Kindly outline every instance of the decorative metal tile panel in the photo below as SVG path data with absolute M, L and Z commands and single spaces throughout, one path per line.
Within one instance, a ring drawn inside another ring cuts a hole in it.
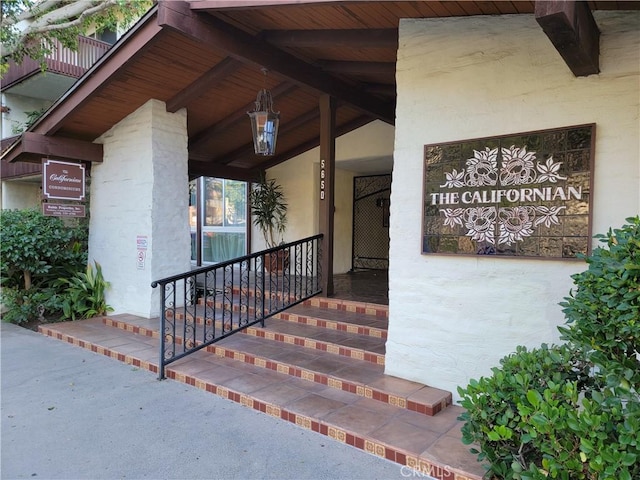
M 424 179 L 422 241 L 422 252 L 428 254 L 495 255 L 517 257 L 559 258 L 575 258 L 578 253 L 588 254 L 590 248 L 593 156 L 595 136 L 595 125 L 586 125 L 424 146 Z

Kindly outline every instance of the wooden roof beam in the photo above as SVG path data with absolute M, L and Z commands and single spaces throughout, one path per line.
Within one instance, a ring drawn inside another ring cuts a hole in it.
M 200 132 L 193 136 L 189 141 L 189 148 L 196 150 L 209 140 L 212 137 L 219 134 L 243 120 L 248 119 L 247 112 L 255 108 L 255 101 L 252 101 L 239 109 L 225 116 L 225 118 L 211 127 Z M 284 82 L 270 90 L 274 101 L 283 96 L 287 95 L 299 87 L 288 82 Z M 248 125 L 250 120 L 246 120 Z
M 341 1 L 342 0 L 199 0 L 190 2 L 192 10 L 225 10 L 246 9 L 270 7 L 290 5 L 294 7 L 303 4 L 329 3 Z M 354 0 L 358 2 L 363 0 Z
M 274 156 L 268 161 L 260 164 L 260 168 L 264 170 L 268 169 L 303 153 L 318 146 L 320 142 L 320 135 L 279 155 Z M 369 116 L 363 115 L 341 126 L 336 126 L 336 137 L 341 136 L 365 125 L 373 121 L 375 119 Z
M 260 171 L 251 170 L 224 165 L 218 163 L 202 161 L 196 161 L 189 159 L 188 166 L 189 178 L 196 178 L 201 176 L 205 176 L 244 181 L 259 181 L 260 177 Z
M 397 94 L 396 89 L 396 84 L 366 84 L 362 87 L 367 93 L 372 94 L 381 95 L 395 98 Z
M 222 51 L 242 62 L 269 69 L 296 83 L 345 101 L 364 112 L 391 124 L 395 122 L 395 104 L 391 102 L 381 102 L 379 98 L 369 95 L 298 58 L 260 40 L 243 31 L 207 14 L 191 11 L 189 4 L 185 2 L 174 2 L 163 0 L 158 2 L 158 22 L 160 26 L 172 28 L 181 33 Z
M 227 57 L 202 75 L 185 88 L 179 92 L 166 102 L 166 111 L 174 113 L 180 109 L 187 106 L 194 101 L 209 89 L 222 82 L 227 76 L 232 74 L 238 70 L 243 64 L 234 59 Z
M 18 156 L 37 162 L 41 161 L 42 157 L 54 157 L 69 160 L 99 163 L 103 161 L 103 145 L 85 141 L 60 137 L 53 137 L 31 132 L 24 132 L 20 140 L 7 150 L 4 159 L 10 162 L 14 161 Z
M 395 62 L 374 62 L 352 61 L 321 61 L 319 64 L 323 71 L 334 73 L 348 74 L 383 75 L 395 75 L 396 67 Z
M 306 124 L 307 123 L 315 120 L 320 116 L 320 111 L 316 108 L 314 108 L 293 119 L 283 123 L 278 130 L 278 137 Z M 252 141 L 246 144 L 229 153 L 213 159 L 211 161 L 220 165 L 227 165 L 239 159 L 249 156 L 254 156 L 254 147 Z
M 398 48 L 398 29 L 323 29 L 319 30 L 271 30 L 263 32 L 263 38 L 268 42 L 279 47 L 295 47 L 312 48 L 316 47 L 361 48 Z
M 600 33 L 587 2 L 571 0 L 556 0 L 552 1 L 535 1 L 535 18 L 576 77 L 599 73 L 599 39 Z

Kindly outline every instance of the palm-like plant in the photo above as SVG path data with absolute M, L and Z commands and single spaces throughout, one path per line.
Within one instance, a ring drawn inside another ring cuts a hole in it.
M 103 276 L 100 263 L 94 261 L 95 267 L 95 271 L 91 264 L 87 265 L 86 272 L 79 272 L 69 279 L 65 278 L 58 279 L 59 285 L 66 285 L 63 303 L 63 315 L 65 319 L 88 318 L 101 315 L 113 311 L 113 308 L 106 303 L 105 296 L 106 290 L 110 287 L 110 283 L 105 280 Z
M 264 236 L 267 247 L 272 248 L 277 246 L 283 242 L 282 236 L 286 228 L 286 221 L 287 205 L 281 185 L 278 184 L 275 179 L 269 179 L 263 178 L 260 183 L 254 184 L 250 193 L 250 201 L 254 225 L 258 227 Z

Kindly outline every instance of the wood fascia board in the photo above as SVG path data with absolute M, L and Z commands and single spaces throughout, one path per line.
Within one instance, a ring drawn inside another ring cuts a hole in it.
M 361 74 L 369 74 L 374 75 L 378 74 L 389 75 L 394 75 L 396 70 L 396 66 L 395 62 L 375 62 L 353 61 L 322 61 L 318 63 L 322 70 L 334 73 Z
M 576 77 L 599 73 L 599 39 L 600 33 L 587 2 L 575 1 L 553 0 L 555 1 L 535 1 L 535 16 L 536 20 Z
M 86 103 L 88 98 L 111 79 L 122 67 L 136 56 L 140 55 L 142 51 L 155 36 L 162 32 L 162 28 L 153 20 L 158 6 L 154 6 L 147 14 L 145 19 L 121 38 L 114 48 L 108 51 L 55 103 L 43 117 L 32 126 L 29 130 L 51 135 L 56 133 L 61 127 L 66 117 L 77 108 Z
M 344 0 L 197 0 L 189 2 L 191 10 L 227 10 L 248 9 L 283 6 L 297 6 L 332 3 L 338 3 Z M 371 1 L 369 0 L 350 0 L 355 2 L 364 1 Z
M 98 163 L 103 162 L 103 145 L 69 138 L 47 136 L 32 132 L 25 132 L 22 137 L 21 142 L 21 154 L 33 154 L 87 162 Z
M 188 165 L 188 169 L 190 178 L 201 176 L 207 176 L 221 178 L 244 181 L 259 181 L 260 177 L 260 173 L 253 170 L 222 165 L 218 163 L 189 160 Z
M 185 88 L 179 92 L 166 102 L 166 108 L 168 112 L 174 113 L 180 109 L 187 106 L 196 99 L 204 92 L 225 80 L 226 76 L 231 75 L 243 65 L 235 59 L 227 57 L 213 67 L 198 78 Z
M 392 84 L 368 84 L 364 86 L 364 90 L 370 94 L 382 95 L 390 97 L 394 97 L 397 95 L 396 88 L 395 84 L 391 85 Z
M 165 0 L 158 3 L 158 21 L 160 25 L 172 28 L 207 45 L 212 46 L 243 62 L 274 71 L 300 85 L 308 87 L 318 92 L 325 93 L 349 103 L 355 107 L 388 123 L 393 124 L 395 119 L 395 106 L 364 93 L 360 89 L 354 88 L 317 68 L 242 31 L 204 13 L 191 12 L 188 4 L 179 2 L 169 2 Z
M 281 47 L 295 47 L 299 48 L 316 47 L 339 47 L 362 48 L 398 48 L 398 28 L 393 29 L 333 29 L 311 30 L 271 30 L 263 32 L 263 38 L 271 44 Z

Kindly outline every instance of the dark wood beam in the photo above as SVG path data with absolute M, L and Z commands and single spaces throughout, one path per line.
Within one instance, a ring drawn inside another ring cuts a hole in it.
M 320 141 L 320 137 L 318 136 L 274 157 L 267 161 L 260 164 L 260 167 L 266 170 L 297 156 L 319 146 Z M 373 121 L 375 119 L 369 116 L 363 115 L 341 126 L 336 128 L 336 137 L 343 135 L 363 126 Z
M 209 10 L 213 9 L 218 10 L 224 10 L 245 9 L 271 7 L 271 8 L 279 6 L 291 5 L 295 6 L 313 3 L 329 3 L 342 1 L 344 0 L 201 0 L 196 2 L 192 2 L 192 10 Z M 358 2 L 363 0 L 354 0 Z
M 396 66 L 395 62 L 373 62 L 351 61 L 322 61 L 317 63 L 323 71 L 334 73 L 354 74 L 383 75 L 395 75 L 396 70 Z
M 22 154 L 33 155 L 48 156 L 65 159 L 98 163 L 103 161 L 103 145 L 84 141 L 60 137 L 51 137 L 32 132 L 24 132 L 20 144 L 17 146 Z
M 201 147 L 212 137 L 220 134 L 240 121 L 245 120 L 249 123 L 247 112 L 255 108 L 255 101 L 252 101 L 234 112 L 231 113 L 222 120 L 218 122 L 211 127 L 199 132 L 189 140 L 189 149 L 197 150 Z M 270 90 L 274 103 L 279 98 L 288 95 L 299 87 L 288 82 L 284 82 Z
M 395 84 L 366 84 L 362 87 L 367 93 L 386 96 L 394 98 L 396 97 L 397 93 Z
M 334 236 L 334 221 L 335 205 L 334 201 L 335 185 L 335 173 L 336 101 L 328 95 L 321 95 L 320 100 L 320 150 L 319 203 L 319 231 L 323 234 L 321 266 L 322 275 L 321 282 L 323 292 L 326 297 L 334 295 L 333 274 Z
M 185 88 L 179 92 L 166 102 L 166 111 L 174 113 L 180 109 L 187 106 L 207 91 L 223 81 L 227 76 L 232 74 L 240 68 L 243 64 L 232 58 L 225 58 Z
M 560 54 L 575 76 L 586 76 L 599 73 L 599 39 L 600 33 L 587 3 L 582 1 L 554 0 L 556 1 L 536 1 L 535 8 L 535 18 Z
M 205 176 L 221 178 L 244 181 L 260 181 L 260 171 L 234 167 L 219 164 L 212 162 L 204 162 L 189 159 L 188 166 L 189 178 L 196 178 L 200 176 Z
M 216 158 L 210 159 L 211 162 L 221 165 L 227 165 L 239 159 L 255 155 L 253 143 L 249 142 L 233 151 Z M 305 124 L 318 118 L 320 114 L 318 109 L 313 109 L 299 116 L 292 120 L 283 123 L 278 132 L 278 137 L 279 137 Z
M 271 44 L 281 47 L 333 47 L 342 48 L 346 47 L 355 48 L 398 48 L 398 29 L 332 29 L 310 30 L 272 30 L 263 32 L 263 38 Z
M 265 67 L 300 85 L 345 101 L 362 111 L 391 124 L 395 122 L 395 105 L 391 102 L 381 102 L 379 98 L 373 97 L 302 60 L 260 40 L 243 31 L 209 15 L 192 11 L 188 2 L 171 2 L 167 0 L 158 2 L 158 24 L 164 27 L 169 27 L 201 42 L 222 51 L 244 63 L 251 64 L 259 68 Z

